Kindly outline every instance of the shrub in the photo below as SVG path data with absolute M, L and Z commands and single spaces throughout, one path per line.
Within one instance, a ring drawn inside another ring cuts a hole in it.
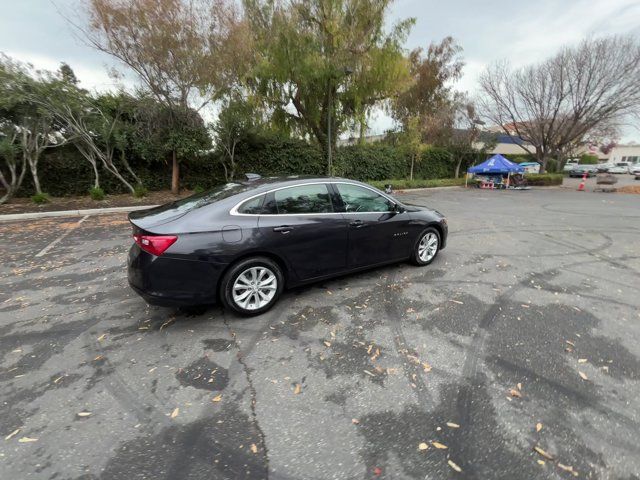
M 89 190 L 89 194 L 92 199 L 97 201 L 104 200 L 105 196 L 105 193 L 103 189 L 99 187 L 94 187 Z
M 193 189 L 193 192 L 197 194 L 202 193 L 206 190 L 205 189 L 204 187 L 200 185 L 196 185 Z
M 563 174 L 548 173 L 546 174 L 525 174 L 525 178 L 528 184 L 534 186 L 544 186 L 561 185 L 564 177 Z
M 148 192 L 147 188 L 142 185 L 136 185 L 134 188 L 133 196 L 136 198 L 141 198 L 145 197 L 148 193 Z
M 588 165 L 598 164 L 598 158 L 596 155 L 584 154 L 580 156 L 579 164 L 590 164 Z
M 549 173 L 555 173 L 559 171 L 559 164 L 557 160 L 552 158 L 548 158 L 550 159 L 547 159 L 546 168 L 546 172 Z
M 31 196 L 31 200 L 35 203 L 38 204 L 42 204 L 47 203 L 50 201 L 49 196 L 48 194 L 43 192 L 44 193 L 37 193 Z

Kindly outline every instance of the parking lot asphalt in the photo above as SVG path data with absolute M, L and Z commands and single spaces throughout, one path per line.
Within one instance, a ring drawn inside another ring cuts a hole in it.
M 128 289 L 124 262 L 131 242 L 129 225 L 123 214 L 4 223 L 0 226 L 0 479 L 416 479 L 536 479 L 559 478 L 638 479 L 640 470 L 640 196 L 573 192 L 568 190 L 492 191 L 449 189 L 399 194 L 400 200 L 433 207 L 449 216 L 449 245 L 430 266 L 420 268 L 403 263 L 288 291 L 273 310 L 257 318 L 241 318 L 217 308 L 182 310 L 150 307 Z

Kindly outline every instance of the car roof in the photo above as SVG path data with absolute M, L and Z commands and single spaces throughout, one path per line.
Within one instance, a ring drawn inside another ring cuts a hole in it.
M 340 177 L 318 176 L 282 176 L 278 177 L 267 177 L 250 180 L 235 182 L 249 188 L 245 192 L 254 194 L 283 187 L 306 184 L 338 182 L 346 182 L 363 185 L 363 183 L 358 181 Z

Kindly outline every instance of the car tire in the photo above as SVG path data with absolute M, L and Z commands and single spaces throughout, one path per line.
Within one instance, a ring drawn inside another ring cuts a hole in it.
M 441 238 L 439 232 L 433 227 L 429 227 L 422 231 L 417 240 L 414 246 L 411 258 L 412 263 L 419 266 L 424 266 L 433 262 L 439 252 L 441 243 Z M 432 243 L 435 239 L 435 250 L 431 250 L 434 245 Z
M 259 315 L 267 311 L 276 303 L 284 288 L 284 276 L 280 267 L 276 262 L 266 257 L 252 257 L 240 261 L 233 265 L 224 275 L 220 285 L 220 298 L 224 307 L 244 316 L 252 316 Z

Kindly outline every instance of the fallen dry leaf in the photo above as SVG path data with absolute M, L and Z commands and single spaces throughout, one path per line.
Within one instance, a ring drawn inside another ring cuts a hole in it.
M 458 304 L 463 304 L 463 302 L 461 301 L 455 300 L 451 299 L 453 300 L 449 300 L 452 302 Z
M 445 424 L 451 428 L 460 428 L 460 425 L 457 424 L 452 422 L 448 422 Z
M 583 380 L 587 381 L 588 379 L 587 375 L 583 372 L 579 371 L 579 375 Z
M 424 372 L 430 372 L 432 369 L 431 365 L 426 362 L 423 362 L 422 365 Z
M 365 373 L 371 376 L 375 377 L 375 374 L 367 370 L 363 370 Z
M 542 424 L 541 423 L 537 423 L 535 429 L 536 427 L 536 432 L 540 432 L 542 428 Z
M 426 442 L 421 442 L 418 446 L 418 450 L 423 451 L 428 449 L 429 447 Z
M 301 386 L 298 382 L 298 385 L 297 383 L 294 389 L 294 394 L 300 394 L 301 392 Z
M 462 472 L 462 469 L 455 463 L 451 460 L 448 460 L 448 463 L 451 468 L 457 472 Z
M 575 347 L 575 345 L 572 341 L 566 340 L 565 342 L 573 347 Z
M 176 418 L 179 414 L 179 409 L 177 406 L 172 412 L 170 416 L 172 418 Z
M 519 390 L 515 389 L 510 389 L 509 394 L 514 397 L 521 398 L 522 396 L 522 395 Z
M 251 452 L 255 454 L 258 453 L 258 449 L 256 445 L 255 444 L 251 444 L 250 448 Z
M 20 432 L 20 430 L 22 429 L 18 428 L 5 437 L 5 440 L 9 440 L 10 439 Z
M 518 383 L 517 386 L 518 390 L 520 390 L 521 392 L 522 388 L 522 383 Z
M 331 343 L 327 341 L 325 341 L 323 342 L 326 347 L 330 347 L 331 345 Z
M 358 424 L 361 422 L 357 419 L 353 418 L 352 421 L 352 423 L 357 425 Z
M 578 476 L 578 472 L 574 470 L 572 466 L 568 466 L 561 463 L 558 463 L 557 466 L 564 471 L 572 473 L 574 476 Z
M 38 441 L 38 439 L 37 438 L 23 437 L 18 440 L 19 443 L 29 443 Z
M 578 363 L 586 363 L 587 361 L 587 359 L 585 358 L 580 358 L 579 360 L 578 358 Z
M 537 462 L 540 465 L 546 465 L 546 462 L 544 460 L 538 459 Z
M 77 413 L 77 416 L 82 417 L 87 417 L 91 415 L 91 412 L 86 411 L 82 411 Z
M 218 395 L 212 398 L 212 402 L 220 402 L 222 398 L 222 394 L 218 394 Z
M 539 454 L 545 458 L 546 458 L 549 460 L 553 460 L 554 457 L 538 446 L 534 446 L 534 450 Z
M 97 338 L 97 341 L 101 341 L 105 339 L 107 335 L 105 332 L 104 334 L 103 334 Z
M 445 445 L 436 441 L 433 441 L 431 442 L 434 447 L 438 449 L 447 449 L 449 448 Z

